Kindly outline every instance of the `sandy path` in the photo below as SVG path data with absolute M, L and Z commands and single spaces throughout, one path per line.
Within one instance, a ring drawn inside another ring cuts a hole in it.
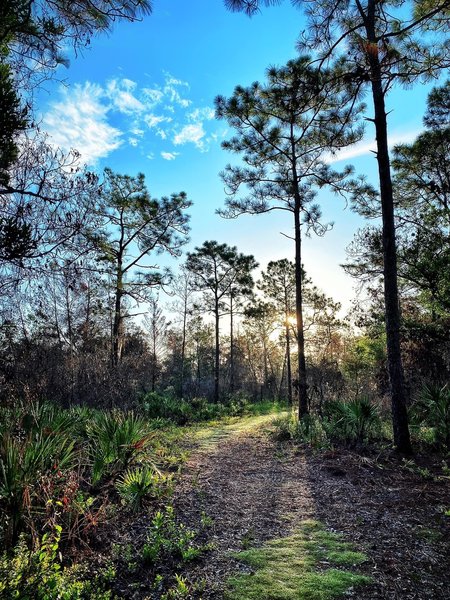
M 265 433 L 274 417 L 266 416 L 241 420 L 235 424 L 207 431 L 189 460 L 175 494 L 174 503 L 177 513 L 183 521 L 196 530 L 205 517 L 212 519 L 212 525 L 204 530 L 204 539 L 215 546 L 199 563 L 190 565 L 184 574 L 191 584 L 203 584 L 203 591 L 197 595 L 204 600 L 223 597 L 224 584 L 229 575 L 245 568 L 231 557 L 230 553 L 258 545 L 269 539 L 289 535 L 300 521 L 313 517 L 344 534 L 346 539 L 368 555 L 368 561 L 357 569 L 374 578 L 374 584 L 345 594 L 356 600 L 450 600 L 450 519 L 444 516 L 444 509 L 449 507 L 449 486 L 446 480 L 424 481 L 402 468 L 401 459 L 395 456 L 380 463 L 345 450 L 315 454 L 310 451 L 275 443 Z
M 189 570 L 188 577 L 192 583 L 204 580 L 205 590 L 200 596 L 205 600 L 211 598 L 221 598 L 224 582 L 228 575 L 243 567 L 230 557 L 230 553 L 259 544 L 268 539 L 288 535 L 297 522 L 315 516 L 311 493 L 307 485 L 307 468 L 304 460 L 289 461 L 280 453 L 277 457 L 276 449 L 263 430 L 269 426 L 273 416 L 248 421 L 237 427 L 232 426 L 212 436 L 192 455 L 185 468 L 185 472 L 175 494 L 174 505 L 181 520 L 195 528 L 206 516 L 213 520 L 208 533 L 208 540 L 215 546 L 204 561 Z

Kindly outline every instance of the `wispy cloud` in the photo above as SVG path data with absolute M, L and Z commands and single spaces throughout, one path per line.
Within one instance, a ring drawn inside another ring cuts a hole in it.
M 175 135 L 172 142 L 176 145 L 182 145 L 188 143 L 192 143 L 200 149 L 204 149 L 204 144 L 203 140 L 205 133 L 202 123 L 192 124 L 186 125 L 182 128 L 180 132 Z
M 163 123 L 169 123 L 173 120 L 172 117 L 160 116 L 162 115 L 147 114 L 144 118 L 145 123 L 147 124 L 149 128 L 152 128 L 157 126 L 158 124 Z
M 108 123 L 107 117 L 110 106 L 103 104 L 104 90 L 96 84 L 87 82 L 83 85 L 76 84 L 70 91 L 65 88 L 61 89 L 62 100 L 51 104 L 50 109 L 44 116 L 43 121 L 44 127 L 50 135 L 52 142 L 67 151 L 74 148 L 80 151 L 82 161 L 92 165 L 118 148 L 122 143 L 122 132 Z
M 330 163 L 334 163 L 339 161 L 348 160 L 376 152 L 376 141 L 374 140 L 370 141 L 365 138 L 352 146 L 345 148 L 333 155 L 329 154 L 326 157 L 326 162 Z M 414 129 L 404 132 L 395 132 L 390 136 L 389 143 L 390 149 L 399 144 L 413 142 L 420 133 L 421 129 Z
M 188 120 L 191 122 L 195 122 L 214 119 L 215 111 L 210 107 L 204 107 L 200 108 L 197 108 L 192 111 L 186 115 Z
M 180 89 L 187 88 L 185 89 L 189 90 L 189 83 L 175 78 L 167 72 L 165 74 L 165 84 L 163 89 L 165 97 L 171 102 L 179 105 L 184 108 L 186 108 L 192 104 L 191 100 L 186 98 L 181 94 Z
M 174 151 L 177 146 L 188 144 L 205 153 L 212 143 L 217 143 L 219 138 L 216 124 L 212 122 L 214 118 L 213 107 L 194 105 L 190 96 L 190 84 L 164 71 L 161 83 L 153 83 L 144 87 L 125 77 L 109 79 L 104 85 L 90 82 L 75 85 L 70 89 L 60 88 L 60 101 L 52 103 L 43 118 L 44 125 L 56 144 L 65 149 L 75 148 L 82 153 L 82 161 L 92 165 L 126 143 L 128 147 L 140 148 L 147 156 L 159 156 L 166 160 L 173 160 L 180 154 Z M 173 145 L 173 149 L 157 149 L 161 143 Z
M 131 93 L 136 89 L 137 83 L 125 78 L 120 80 L 116 79 L 109 81 L 106 87 L 106 92 L 114 107 L 121 112 L 128 115 L 143 112 L 146 106 Z
M 164 96 L 164 93 L 159 89 L 144 88 L 142 91 L 143 93 L 144 98 L 147 100 L 147 104 L 151 104 L 155 105 L 161 102 Z
M 173 160 L 180 154 L 177 152 L 166 152 L 162 151 L 161 154 L 162 158 L 169 161 Z

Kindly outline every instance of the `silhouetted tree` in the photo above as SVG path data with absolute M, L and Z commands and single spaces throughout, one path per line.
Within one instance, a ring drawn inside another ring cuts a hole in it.
M 9 170 L 17 159 L 19 151 L 17 141 L 18 136 L 27 126 L 26 111 L 21 105 L 20 100 L 15 89 L 9 66 L 0 62 L 0 172 L 0 186 L 8 185 L 10 178 Z
M 361 132 L 352 129 L 351 124 L 355 107 L 345 92 L 330 88 L 327 83 L 331 76 L 308 65 L 309 59 L 304 57 L 289 62 L 284 68 L 269 68 L 267 85 L 255 83 L 249 88 L 237 87 L 229 100 L 220 96 L 216 98 L 216 116 L 225 119 L 236 132 L 236 136 L 221 144 L 226 150 L 242 155 L 244 167 L 236 167 L 228 165 L 222 175 L 227 190 L 226 209 L 219 211 L 222 216 L 233 218 L 243 213 L 258 214 L 281 210 L 292 213 L 294 221 L 296 304 L 299 396 L 299 415 L 304 416 L 308 411 L 305 353 L 303 325 L 302 271 L 301 262 L 302 228 L 322 236 L 329 227 L 320 222 L 321 212 L 314 200 L 317 188 L 329 184 L 334 191 L 341 192 L 352 169 L 347 168 L 341 174 L 332 170 L 324 157 L 325 152 L 334 152 L 358 139 Z M 239 197 L 243 187 L 248 190 L 248 196 Z
M 40 135 L 22 140 L 18 159 L 6 178 L 0 184 L 0 265 L 2 286 L 18 285 L 50 267 L 53 272 L 57 265 L 64 266 L 67 260 L 73 262 L 93 249 L 82 236 L 83 229 L 87 227 L 95 228 L 94 207 L 98 197 L 98 178 L 94 173 L 77 168 L 78 156 L 76 152 L 65 153 L 50 146 L 45 137 Z
M 277 315 L 274 305 L 263 300 L 257 300 L 245 309 L 244 331 L 245 339 L 247 345 L 246 350 L 246 354 L 256 383 L 261 386 L 261 400 L 268 391 L 270 398 L 274 398 L 277 388 L 277 375 L 282 369 L 277 363 L 276 356 L 279 346 L 277 342 L 271 339 L 273 334 L 277 328 Z
M 178 275 L 172 282 L 171 287 L 171 292 L 178 299 L 171 304 L 171 309 L 177 312 L 181 317 L 181 338 L 180 361 L 179 386 L 179 392 L 180 398 L 183 398 L 185 387 L 184 383 L 185 379 L 186 348 L 187 340 L 187 334 L 189 318 L 194 313 L 194 306 L 193 297 L 194 293 L 193 284 L 193 274 L 187 269 L 185 265 L 182 265 Z
M 207 309 L 214 315 L 215 325 L 215 350 L 214 373 L 214 396 L 215 402 L 219 402 L 220 352 L 220 318 L 224 308 L 224 302 L 233 291 L 248 287 L 251 280 L 250 271 L 257 266 L 252 255 L 247 256 L 237 252 L 237 248 L 211 241 L 206 241 L 201 248 L 197 247 L 193 253 L 188 253 L 186 267 L 194 276 L 194 285 L 196 289 L 205 292 L 205 298 L 207 302 Z
M 150 341 L 149 345 L 151 358 L 151 391 L 154 392 L 156 388 L 156 382 L 160 374 L 162 361 L 165 350 L 165 338 L 168 328 L 167 321 L 156 297 L 153 296 L 148 300 L 149 308 L 148 312 L 144 318 L 145 329 Z
M 240 253 L 235 261 L 235 265 L 234 280 L 231 284 L 227 293 L 226 308 L 230 317 L 230 391 L 235 392 L 235 355 L 234 332 L 234 322 L 236 314 L 242 314 L 243 307 L 243 303 L 252 296 L 254 284 L 251 272 L 259 266 L 252 255 L 247 256 Z
M 133 177 L 113 173 L 110 169 L 106 169 L 104 182 L 101 193 L 101 202 L 97 212 L 102 219 L 102 224 L 96 232 L 91 232 L 90 237 L 98 248 L 102 260 L 109 265 L 112 273 L 115 299 L 112 333 L 113 343 L 112 356 L 113 364 L 117 365 L 122 357 L 124 333 L 124 322 L 123 299 L 127 297 L 137 300 L 147 300 L 150 288 L 161 285 L 168 280 L 168 272 L 160 270 L 158 266 L 148 262 L 151 254 L 167 252 L 173 256 L 179 256 L 183 245 L 187 242 L 188 224 L 189 218 L 184 211 L 191 205 L 184 192 L 157 200 L 150 197 L 142 174 Z
M 396 145 L 393 152 L 395 217 L 397 238 L 397 266 L 403 300 L 412 297 L 421 304 L 422 308 L 430 311 L 434 320 L 450 312 L 450 282 L 448 270 L 450 246 L 449 232 L 450 222 L 450 135 L 450 81 L 443 86 L 434 89 L 429 96 L 428 107 L 424 120 L 427 129 L 411 144 Z M 365 282 L 369 282 L 383 274 L 382 228 L 368 227 L 356 235 L 348 253 L 353 262 L 345 266 L 349 273 Z M 373 218 L 381 216 L 378 202 L 356 206 L 361 214 Z
M 266 271 L 261 272 L 261 279 L 258 283 L 258 287 L 274 305 L 281 318 L 284 329 L 286 349 L 286 360 L 287 382 L 288 400 L 291 405 L 293 400 L 292 389 L 291 344 L 290 345 L 292 324 L 291 320 L 295 313 L 295 264 L 285 259 L 269 262 Z

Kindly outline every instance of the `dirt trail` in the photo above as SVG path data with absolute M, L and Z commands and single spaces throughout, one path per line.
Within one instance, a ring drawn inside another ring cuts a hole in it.
M 243 567 L 231 558 L 229 553 L 260 544 L 267 539 L 288 535 L 297 522 L 314 517 L 314 504 L 307 484 L 308 476 L 305 460 L 287 461 L 282 454 L 277 456 L 274 446 L 264 431 L 275 417 L 265 416 L 246 420 L 216 431 L 200 443 L 199 449 L 193 453 L 185 469 L 185 474 L 177 487 L 174 503 L 177 513 L 186 524 L 196 527 L 208 517 L 213 521 L 207 538 L 214 546 L 206 560 L 188 572 L 189 581 L 205 580 L 205 590 L 201 595 L 204 600 L 211 598 L 221 598 L 225 581 L 228 575 Z
M 193 452 L 175 492 L 174 505 L 182 521 L 197 530 L 200 523 L 212 522 L 204 531 L 205 541 L 213 544 L 213 549 L 197 564 L 192 564 L 184 575 L 193 584 L 203 582 L 203 592 L 198 596 L 205 600 L 223 598 L 224 585 L 228 576 L 246 568 L 230 557 L 230 553 L 261 544 L 268 539 L 289 535 L 300 521 L 311 518 L 321 520 L 329 527 L 341 532 L 369 557 L 367 563 L 357 569 L 374 578 L 374 584 L 345 594 L 357 600 L 450 600 L 449 520 L 444 514 L 449 501 L 448 486 L 445 481 L 424 481 L 401 468 L 400 459 L 387 460 L 381 466 L 375 461 L 344 450 L 317 454 L 273 442 L 265 432 L 275 416 L 246 418 L 234 424 L 200 432 Z

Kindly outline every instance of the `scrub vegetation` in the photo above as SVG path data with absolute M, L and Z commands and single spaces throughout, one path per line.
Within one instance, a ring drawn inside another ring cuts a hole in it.
M 221 172 L 227 200 L 217 211 L 224 219 L 284 210 L 291 220 L 292 255 L 263 265 L 231 244 L 209 239 L 182 255 L 189 243 L 191 198 L 183 191 L 168 190 L 158 199 L 150 192 L 144 173 L 127 174 L 81 167 L 79 151 L 57 149 L 40 129 L 36 101 L 71 47 L 75 57 L 116 22 L 150 18 L 153 2 L 142 0 L 6 0 L 0 10 L 0 596 L 6 600 L 209 599 L 325 600 L 347 595 L 375 600 L 442 600 L 450 588 L 448 568 L 450 453 L 450 81 L 440 77 L 449 63 L 449 0 L 320 0 L 291 3 L 303 11 L 308 26 L 298 43 L 299 54 L 284 65 L 269 67 L 264 80 L 215 98 L 216 117 L 229 127 L 221 147 L 236 159 Z M 368 222 L 354 237 L 343 266 L 364 291 L 344 316 L 341 305 L 315 285 L 316 275 L 304 261 L 303 242 L 312 233 L 323 237 L 329 230 L 325 189 Z M 387 99 L 393 86 L 414 86 L 434 78 L 437 82 L 429 95 L 422 130 L 413 141 L 392 147 Z M 359 142 L 369 126 L 374 128 L 378 174 L 373 183 L 350 165 L 335 170 L 329 158 Z M 271 0 L 224 0 L 227 9 L 252 14 L 278 2 Z M 153 115 L 150 127 L 173 118 Z M 178 267 L 165 269 L 165 258 Z

